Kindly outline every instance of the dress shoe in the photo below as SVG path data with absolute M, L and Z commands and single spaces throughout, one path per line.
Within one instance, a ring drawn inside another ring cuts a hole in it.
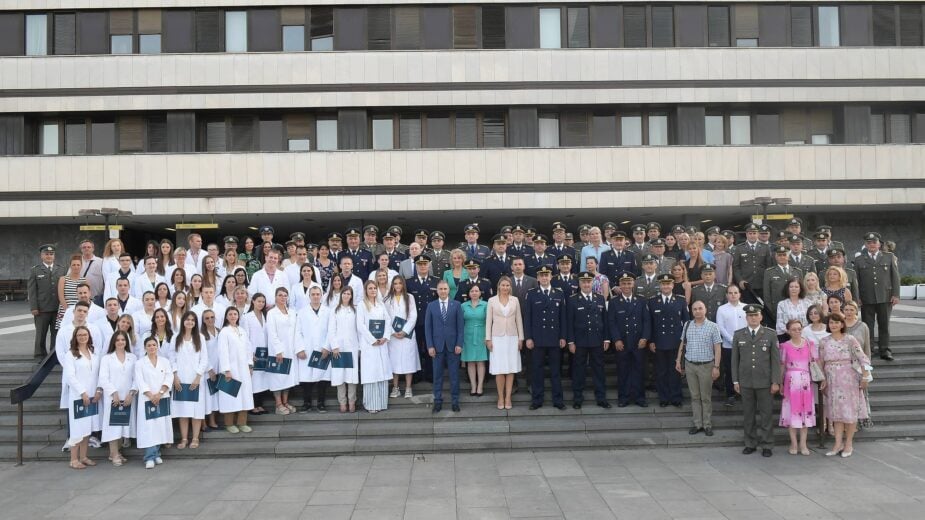
M 637 401 L 636 405 L 643 408 L 647 408 L 648 406 L 648 404 L 646 400 L 640 400 L 642 401 Z
M 566 406 L 562 403 L 556 403 L 558 404 L 554 404 L 554 407 L 559 410 L 561 411 L 566 409 Z
M 753 447 L 745 447 L 744 449 L 743 447 L 742 453 L 746 455 L 749 455 L 757 451 L 757 449 Z
M 699 427 L 693 426 L 688 430 L 689 435 L 694 435 L 703 431 L 704 431 L 704 429 Z
M 894 360 L 893 356 L 890 350 L 886 349 L 887 350 L 881 351 L 880 355 L 881 359 L 890 361 Z
M 762 457 L 768 458 L 766 457 L 771 457 L 773 454 L 772 450 L 768 448 L 764 448 L 761 452 Z
M 669 404 L 668 402 L 664 401 L 660 401 L 659 404 L 660 407 L 663 408 L 667 407 Z
M 724 405 L 724 406 L 728 407 L 732 407 L 734 406 L 736 401 L 735 397 L 731 396 L 725 400 Z
M 706 436 L 710 437 L 714 435 L 713 431 L 711 427 L 707 427 L 703 429 Z
M 626 402 L 619 401 L 617 406 L 619 407 L 617 408 L 623 408 L 628 406 L 629 404 L 630 403 Z
M 608 401 L 604 400 L 603 401 L 599 401 L 595 404 L 600 407 L 604 409 L 608 409 L 612 408 L 612 406 Z
M 530 407 L 529 405 L 529 410 L 533 411 L 542 407 L 542 404 L 539 404 L 531 403 Z
M 582 403 L 578 402 L 574 402 L 576 403 L 573 403 L 573 409 L 574 409 L 578 410 L 582 408 Z
M 451 408 L 453 412 L 460 412 L 460 405 L 458 404 L 453 404 Z
M 671 405 L 677 408 L 682 408 L 682 403 L 680 402 L 672 402 Z
M 437 413 L 441 411 L 442 409 L 442 404 L 434 404 L 433 408 L 432 409 L 432 413 Z

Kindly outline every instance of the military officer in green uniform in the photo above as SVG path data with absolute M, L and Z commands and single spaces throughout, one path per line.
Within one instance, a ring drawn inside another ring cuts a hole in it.
M 718 309 L 722 305 L 726 303 L 726 285 L 720 284 L 715 282 L 715 264 L 705 263 L 701 269 L 701 273 L 703 284 L 695 286 L 692 290 L 691 301 L 691 305 L 698 301 L 704 302 L 707 310 L 707 319 L 715 323 Z
M 793 217 L 788 222 L 786 230 L 789 235 L 798 235 L 803 243 L 803 250 L 808 251 L 812 246 L 812 242 L 802 234 L 802 220 L 797 217 Z
M 746 320 L 747 326 L 733 333 L 731 370 L 734 388 L 742 397 L 744 420 L 744 455 L 754 453 L 760 446 L 763 457 L 771 457 L 773 444 L 773 397 L 780 389 L 781 374 L 778 339 L 775 330 L 761 326 L 762 309 L 759 305 L 750 304 L 745 306 Z
M 815 264 L 814 268 L 814 272 L 819 273 L 825 270 L 828 266 L 827 254 L 830 249 L 829 245 L 828 234 L 816 231 L 813 236 L 814 246 L 805 253 L 812 258 Z
M 763 276 L 763 295 L 765 306 L 769 312 L 771 323 L 775 323 L 778 303 L 785 298 L 785 291 L 790 279 L 795 278 L 802 278 L 804 272 L 790 265 L 788 261 L 790 252 L 789 248 L 782 246 L 777 246 L 774 251 L 775 265 L 766 269 Z
M 733 262 L 733 279 L 743 292 L 743 299 L 754 302 L 748 290 L 749 288 L 758 298 L 762 297 L 763 288 L 762 278 L 769 263 L 769 249 L 767 245 L 759 242 L 759 226 L 753 223 L 745 225 L 746 241 L 736 246 Z
M 31 268 L 27 284 L 27 292 L 35 327 L 34 356 L 39 359 L 43 359 L 47 354 L 47 335 L 51 333 L 51 349 L 54 350 L 57 331 L 54 326 L 59 304 L 57 293 L 58 280 L 64 273 L 63 267 L 55 263 L 55 246 L 48 244 L 39 247 L 41 262 Z
M 445 234 L 441 231 L 432 231 L 429 236 L 431 247 L 424 251 L 424 255 L 431 259 L 433 272 L 438 279 L 442 279 L 443 273 L 451 267 L 451 252 L 444 248 L 445 242 Z
M 844 250 L 844 245 L 842 242 L 833 240 L 832 237 L 832 227 L 828 225 L 821 225 L 817 228 L 817 232 L 823 233 L 827 234 L 828 246 L 830 249 L 839 248 Z
M 363 227 L 364 243 L 359 247 L 368 251 L 373 254 L 373 258 L 376 258 L 384 249 L 384 245 L 378 242 L 379 229 L 377 226 L 369 224 Z
M 800 235 L 793 234 L 788 237 L 788 245 L 790 251 L 788 261 L 791 266 L 797 268 L 804 274 L 810 272 L 815 271 L 815 260 L 805 253 L 804 245 L 805 241 Z
M 881 250 L 882 241 L 879 233 L 871 232 L 864 235 L 866 250 L 855 259 L 859 285 L 857 290 L 862 308 L 862 317 L 869 329 L 872 343 L 873 343 L 875 322 L 877 326 L 877 342 L 880 358 L 887 360 L 893 360 L 890 348 L 890 337 L 889 324 L 892 307 L 899 303 L 900 287 L 900 275 L 896 257 L 891 253 Z
M 408 246 L 402 243 L 401 240 L 403 233 L 402 227 L 396 225 L 392 225 L 387 229 L 387 233 L 392 233 L 395 237 L 395 249 L 407 256 Z

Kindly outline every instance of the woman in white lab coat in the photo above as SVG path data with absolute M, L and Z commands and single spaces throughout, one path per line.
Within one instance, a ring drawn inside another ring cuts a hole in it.
M 68 394 L 68 416 L 70 456 L 70 468 L 75 469 L 84 469 L 88 466 L 97 465 L 87 455 L 89 437 L 91 432 L 100 430 L 100 414 L 91 415 L 78 419 L 74 418 L 77 406 L 85 408 L 94 403 L 99 403 L 102 392 L 98 385 L 100 358 L 94 351 L 93 342 L 89 328 L 81 325 L 76 327 L 72 336 L 69 349 L 63 357 L 63 376 Z M 83 401 L 79 406 L 74 401 Z
M 393 387 L 390 397 L 396 398 L 400 396 L 399 381 L 399 375 L 405 375 L 405 398 L 413 397 L 412 388 L 412 376 L 421 369 L 419 354 L 416 340 L 412 338 L 418 316 L 414 296 L 407 292 L 405 279 L 399 276 L 392 280 L 390 291 L 385 301 L 389 312 L 393 319 L 398 318 L 404 319 L 405 323 L 400 331 L 394 331 L 391 322 L 386 324 L 386 334 L 389 338 L 388 345 L 389 357 L 393 374 Z
M 301 280 L 290 288 L 290 306 L 294 312 L 298 312 L 309 304 L 310 298 L 309 291 L 311 287 L 322 287 L 315 280 L 315 271 L 314 266 L 307 262 L 301 266 L 299 272 Z
M 356 310 L 353 303 L 353 289 L 346 285 L 340 293 L 340 301 L 329 316 L 327 344 L 324 349 L 337 360 L 342 353 L 351 353 L 353 358 L 353 366 L 349 368 L 334 368 L 332 359 L 331 378 L 331 386 L 337 388 L 339 405 L 341 413 L 355 412 L 356 386 L 359 381 L 359 339 L 357 333 L 357 319 Z
M 135 363 L 135 383 L 139 396 L 139 404 L 136 411 L 137 416 L 136 423 L 137 447 L 145 450 L 144 459 L 146 469 L 151 469 L 157 464 L 162 464 L 160 445 L 173 443 L 173 430 L 170 415 L 150 419 L 146 419 L 145 409 L 150 406 L 157 406 L 162 398 L 170 398 L 170 386 L 173 379 L 173 370 L 169 361 L 166 357 L 159 355 L 159 343 L 154 337 L 149 337 L 144 340 L 144 349 L 145 355 Z
M 379 300 L 380 290 L 376 281 L 367 281 L 364 286 L 365 295 L 363 301 L 357 307 L 357 317 L 356 324 L 360 347 L 361 381 L 363 385 L 363 403 L 366 410 L 371 413 L 377 413 L 388 408 L 388 382 L 393 377 L 387 344 L 389 336 L 387 331 L 391 329 L 391 319 L 385 304 Z M 373 322 L 381 322 L 383 333 L 382 337 L 378 338 L 372 334 L 371 330 Z
M 293 346 L 293 327 L 295 323 L 295 317 L 288 307 L 288 290 L 282 286 L 275 290 L 275 305 L 267 314 L 267 333 L 268 355 L 276 358 L 276 362 L 282 362 L 284 358 L 290 359 L 291 367 L 289 374 L 267 373 L 269 388 L 273 392 L 276 403 L 276 415 L 287 415 L 296 411 L 295 407 L 289 403 L 289 390 L 298 384 L 298 368 L 295 358 L 295 352 Z
M 331 372 L 330 364 L 325 370 L 309 367 L 307 361 L 315 351 L 326 358 L 324 348 L 326 344 L 328 323 L 331 310 L 322 304 L 322 289 L 320 285 L 313 285 L 308 292 L 309 299 L 307 304 L 297 312 L 293 344 L 299 360 L 299 379 L 303 394 L 303 405 L 301 411 L 306 412 L 312 410 L 312 398 L 313 390 L 317 390 L 317 408 L 319 412 L 326 412 L 325 402 L 327 386 L 330 386 Z
M 225 429 L 231 433 L 248 433 L 252 431 L 247 424 L 247 412 L 253 408 L 253 393 L 251 378 L 253 359 L 246 330 L 240 324 L 240 313 L 236 307 L 228 307 L 225 312 L 224 319 L 224 325 L 218 336 L 219 372 L 218 377 L 222 377 L 229 381 L 233 379 L 240 382 L 240 387 L 236 397 L 220 390 L 217 394 L 219 399 L 219 411 L 224 414 Z
M 133 403 L 136 392 L 134 388 L 134 366 L 137 358 L 131 351 L 131 341 L 128 333 L 117 329 L 110 340 L 107 354 L 103 356 L 100 364 L 99 385 L 103 390 L 103 396 L 101 400 L 102 424 L 102 432 L 101 441 L 109 443 L 110 459 L 114 466 L 120 466 L 127 460 L 120 452 L 120 448 L 123 441 L 135 437 L 136 424 L 135 415 L 130 413 L 129 426 L 110 426 L 111 411 L 113 407 L 131 407 Z
M 205 347 L 208 359 L 207 370 L 207 376 L 213 383 L 217 380 L 219 367 L 219 358 L 217 345 L 220 328 L 217 328 L 218 317 L 215 311 L 210 309 L 205 309 L 202 313 L 201 317 L 202 321 L 200 332 L 203 336 L 205 340 Z M 217 422 L 219 407 L 219 401 L 218 392 L 212 394 L 206 388 L 205 408 L 206 420 L 203 428 L 205 432 L 215 431 L 219 429 Z
M 255 362 L 258 349 L 267 349 L 266 316 L 266 300 L 264 294 L 258 293 L 251 298 L 251 310 L 243 316 L 242 325 L 246 329 L 250 345 L 250 352 Z M 262 406 L 263 399 L 261 395 L 269 390 L 267 375 L 263 370 L 255 370 L 252 375 L 252 382 L 255 406 L 251 413 L 255 415 L 262 415 L 268 413 Z
M 206 412 L 206 391 L 205 379 L 208 368 L 208 356 L 205 338 L 200 334 L 196 314 L 187 310 L 182 319 L 182 327 L 174 339 L 174 347 L 171 351 L 171 363 L 174 374 L 173 381 L 174 396 L 171 409 L 171 415 L 178 420 L 181 437 L 176 449 L 186 449 L 188 442 L 188 437 L 191 421 L 193 439 L 189 444 L 191 448 L 198 448 L 201 425 Z M 189 385 L 190 392 L 195 396 L 193 401 L 181 401 L 176 398 L 182 385 Z

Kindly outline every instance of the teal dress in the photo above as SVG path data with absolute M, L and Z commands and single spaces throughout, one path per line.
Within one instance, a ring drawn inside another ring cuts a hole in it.
M 459 283 L 460 279 L 453 276 L 453 269 L 451 268 L 444 272 L 442 279 L 447 282 L 450 290 L 449 297 L 450 301 L 451 300 L 455 299 L 457 291 L 457 287 Z M 465 269 L 461 272 L 466 275 Z
M 462 361 L 467 362 L 488 361 L 488 351 L 485 344 L 486 318 L 488 303 L 484 300 L 480 300 L 477 306 L 473 308 L 470 302 L 466 302 L 461 305 L 463 310 L 464 322 L 464 342 L 461 357 Z

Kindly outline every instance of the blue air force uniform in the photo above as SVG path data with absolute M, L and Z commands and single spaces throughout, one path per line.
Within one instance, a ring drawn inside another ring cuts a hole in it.
M 575 408 L 580 408 L 583 401 L 583 393 L 587 368 L 590 362 L 593 377 L 595 398 L 598 403 L 606 403 L 605 379 L 603 361 L 603 345 L 610 342 L 607 326 L 605 303 L 603 296 L 595 293 L 585 296 L 580 291 L 569 298 L 567 308 L 567 323 L 566 338 L 570 349 L 574 343 L 575 351 L 573 366 L 573 399 Z
M 684 325 L 690 318 L 687 302 L 684 297 L 672 294 L 667 296 L 660 294 L 649 300 L 648 304 L 652 328 L 650 341 L 656 345 L 655 355 L 656 385 L 661 407 L 667 403 L 680 406 L 682 399 L 680 376 L 675 369 L 675 364 Z M 661 275 L 660 280 L 667 280 L 673 282 L 671 275 Z
M 616 350 L 618 378 L 618 406 L 625 406 L 631 402 L 643 407 L 647 405 L 644 384 L 645 356 L 648 341 L 651 336 L 651 318 L 646 300 L 633 295 L 627 298 L 622 293 L 609 301 L 608 322 L 612 342 L 622 341 L 623 351 Z M 645 342 L 640 349 L 639 345 L 640 340 Z
M 561 357 L 560 348 L 560 340 L 565 340 L 566 326 L 566 297 L 560 289 L 551 286 L 547 289 L 540 287 L 532 289 L 527 292 L 523 310 L 525 340 L 532 340 L 534 344 L 531 354 L 531 398 L 533 406 L 542 406 L 544 398 L 544 364 L 548 358 L 552 391 L 553 404 L 558 408 L 564 407 L 560 370 Z M 547 266 L 543 271 L 551 271 Z
M 418 317 L 425 316 L 427 307 L 429 303 L 438 299 L 437 290 L 437 285 L 440 280 L 434 276 L 426 276 L 423 280 L 417 275 L 406 280 L 406 291 L 414 297 L 415 305 Z M 427 351 L 424 319 L 417 319 L 414 332 L 422 367 L 421 376 L 425 381 L 433 382 L 433 365 Z

